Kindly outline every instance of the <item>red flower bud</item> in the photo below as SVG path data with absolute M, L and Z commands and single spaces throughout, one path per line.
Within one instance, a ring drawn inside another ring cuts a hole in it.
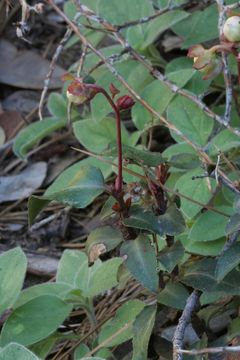
M 129 95 L 125 95 L 117 99 L 116 105 L 120 111 L 122 110 L 126 110 L 132 107 L 135 103 L 135 102 L 132 97 L 128 96 Z

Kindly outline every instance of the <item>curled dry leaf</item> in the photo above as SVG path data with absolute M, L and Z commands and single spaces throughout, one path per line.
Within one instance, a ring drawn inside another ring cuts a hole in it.
M 99 257 L 101 255 L 105 253 L 106 253 L 107 249 L 105 245 L 103 244 L 94 244 L 91 248 L 88 255 L 89 258 L 89 262 L 92 263 L 96 261 Z

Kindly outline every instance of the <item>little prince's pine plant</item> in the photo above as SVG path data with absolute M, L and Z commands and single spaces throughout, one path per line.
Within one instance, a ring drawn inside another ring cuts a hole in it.
M 228 348 L 237 343 L 240 331 L 239 312 L 240 279 L 239 272 L 240 257 L 239 108 L 239 3 L 231 0 L 207 2 L 148 0 L 98 1 L 65 2 L 63 13 L 52 0 L 47 1 L 68 23 L 70 38 L 64 47 L 69 48 L 79 41 L 83 43 L 80 62 L 71 66 L 72 75 L 65 75 L 62 93 L 50 93 L 47 104 L 50 116 L 27 126 L 16 137 L 13 148 L 16 155 L 26 160 L 32 147 L 56 131 L 68 131 L 81 146 L 78 150 L 88 156 L 65 169 L 40 196 L 31 196 L 28 203 L 30 226 L 47 205 L 53 201 L 88 212 L 97 197 L 102 206 L 98 215 L 102 224 L 88 233 L 82 245 L 84 250 L 65 250 L 60 260 L 55 281 L 21 290 L 26 269 L 26 257 L 20 249 L 11 250 L 0 256 L 0 265 L 4 289 L 0 298 L 0 311 L 5 319 L 0 338 L 0 357 L 8 351 L 20 351 L 31 359 L 53 357 L 73 355 L 74 360 L 87 359 L 91 356 L 105 360 L 113 358 L 112 350 L 126 341 L 132 340 L 132 360 L 146 360 L 150 357 L 183 360 L 183 351 L 192 352 L 220 345 Z M 159 54 L 159 49 L 171 49 L 166 39 L 169 34 L 181 42 L 181 52 Z M 80 329 L 89 329 L 86 336 L 75 330 L 77 321 L 71 319 L 79 319 Z M 189 322 L 189 340 L 185 343 L 184 332 Z M 104 310 L 100 309 L 104 297 Z

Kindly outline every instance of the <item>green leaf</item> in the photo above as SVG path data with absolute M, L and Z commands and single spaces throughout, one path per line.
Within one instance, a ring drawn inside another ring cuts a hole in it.
M 204 113 L 198 106 L 188 99 L 179 95 L 177 95 L 171 103 L 168 108 L 167 114 L 170 121 L 172 123 L 190 140 L 195 144 L 200 146 L 204 146 L 206 144 L 210 134 L 211 134 L 213 127 L 213 120 Z
M 196 71 L 192 67 L 190 68 L 178 70 L 180 69 L 178 69 L 168 73 L 167 76 L 168 80 L 175 83 L 178 87 L 184 87 L 194 75 Z
M 47 118 L 40 121 L 34 122 L 23 129 L 18 133 L 14 141 L 13 150 L 16 155 L 25 160 L 28 150 L 39 141 L 49 134 L 65 126 L 65 121 L 52 118 Z
M 167 161 L 162 157 L 161 153 L 153 152 L 148 151 L 126 145 L 123 145 L 122 149 L 123 157 L 123 158 L 131 161 L 137 164 L 144 165 L 152 167 L 155 167 Z M 117 147 L 113 145 L 115 144 L 110 144 L 110 150 L 104 151 L 104 155 L 109 156 L 116 156 L 117 154 Z
M 72 169 L 72 167 L 63 172 L 46 191 L 43 196 L 43 199 L 52 200 L 58 201 L 71 206 L 79 208 L 84 208 L 88 205 L 99 195 L 104 191 L 105 187 L 103 175 L 99 169 L 89 165 L 84 166 L 79 166 L 78 171 Z
M 43 199 L 33 195 L 29 197 L 28 202 L 28 221 L 30 226 L 32 225 L 34 221 L 37 216 L 41 211 L 43 209 L 48 205 L 50 201 L 48 200 Z
M 48 98 L 48 105 L 47 103 L 48 109 L 53 116 L 58 119 L 63 119 L 66 123 L 67 117 L 67 105 L 66 100 L 61 94 L 53 92 L 53 93 L 50 94 Z
M 180 242 L 176 242 L 170 247 L 165 248 L 158 254 L 157 258 L 160 263 L 164 268 L 167 272 L 171 273 L 175 267 L 176 265 L 180 264 L 181 261 L 184 255 L 184 249 L 181 243 Z
M 56 282 L 69 284 L 73 287 L 76 287 L 76 278 L 78 274 L 84 274 L 88 268 L 88 259 L 85 253 L 80 251 L 74 250 L 65 250 L 59 262 L 56 278 Z
M 211 140 L 209 151 L 210 155 L 217 155 L 220 151 L 225 152 L 235 148 L 239 146 L 239 136 L 238 136 L 226 129 L 225 129 L 221 131 Z
M 149 231 L 161 235 L 163 235 L 163 230 L 159 221 L 158 222 L 158 217 L 154 215 L 151 211 L 144 210 L 143 208 L 139 208 L 135 207 L 137 208 L 132 208 L 130 212 L 130 216 L 127 218 L 123 219 L 123 224 L 127 226 Z
M 74 352 L 74 360 L 81 360 L 84 356 L 86 354 L 90 351 L 89 347 L 83 343 L 81 343 L 81 344 L 77 346 Z
M 20 344 L 14 343 L 13 342 L 11 343 L 2 349 L 0 351 L 0 360 L 40 360 L 36 355 L 31 352 L 26 348 Z
M 33 299 L 43 295 L 53 295 L 57 296 L 63 300 L 68 292 L 71 290 L 71 286 L 67 284 L 61 283 L 42 283 L 44 284 L 40 284 L 29 287 L 21 292 L 17 300 L 14 304 L 13 309 L 15 309 L 23 305 Z
M 86 165 L 80 162 L 62 172 L 62 173 L 46 191 L 42 197 L 31 196 L 28 203 L 29 209 L 29 221 L 31 225 L 41 210 L 52 200 L 68 205 L 79 208 L 84 208 L 90 204 L 93 200 L 105 190 L 105 187 L 103 175 L 99 169 L 90 165 Z
M 187 90 L 197 95 L 201 95 L 208 89 L 210 84 L 212 80 L 202 80 L 202 74 L 198 71 L 193 68 L 193 63 L 192 59 L 185 57 L 179 57 L 175 58 L 167 64 L 165 73 L 169 80 L 175 82 L 178 86 L 183 87 Z M 192 75 L 190 79 L 190 77 L 192 71 Z
M 33 299 L 14 310 L 5 323 L 3 327 L 0 340 L 2 345 L 5 345 L 12 341 L 15 341 L 23 345 L 31 345 L 45 338 L 54 332 L 62 323 L 70 313 L 72 306 L 63 302 L 60 298 L 50 295 L 44 295 Z
M 175 188 L 178 191 L 182 194 L 190 198 L 191 199 L 206 205 L 209 201 L 213 195 L 209 188 L 207 179 L 198 179 L 192 180 L 192 177 L 202 175 L 204 170 L 200 169 L 196 169 L 191 171 L 190 171 L 183 175 L 179 179 L 176 183 Z M 182 197 L 181 200 L 181 209 L 184 214 L 189 218 L 193 218 L 202 208 L 202 206 L 188 200 Z M 215 181 L 210 179 L 209 178 L 212 188 L 213 192 L 215 188 Z
M 155 249 L 151 244 L 149 238 L 141 234 L 137 239 L 124 242 L 121 247 L 120 254 L 124 257 L 126 266 L 135 279 L 141 283 L 144 287 L 155 293 L 157 292 L 158 288 L 157 262 L 156 258 Z
M 216 5 L 212 5 L 201 11 L 196 11 L 192 12 L 188 18 L 172 27 L 173 31 L 182 38 L 184 38 L 183 48 L 188 48 L 192 45 L 204 42 L 218 38 L 218 13 Z M 205 25 L 208 24 L 208 26 Z
M 144 29 L 145 30 L 144 39 L 141 48 L 142 50 L 151 44 L 157 39 L 160 34 L 176 24 L 184 19 L 186 20 L 186 19 L 189 15 L 187 12 L 179 10 L 173 10 L 167 12 L 159 17 L 156 18 L 150 22 L 149 23 Z
M 206 256 L 218 256 L 221 251 L 226 241 L 226 238 L 224 237 L 216 240 L 206 241 L 193 242 L 190 237 L 189 237 L 184 234 L 184 236 L 180 236 L 179 238 L 182 243 L 184 247 L 186 252 L 189 253 L 201 255 Z
M 148 355 L 148 345 L 155 321 L 156 311 L 157 310 L 156 305 L 152 305 L 150 306 L 146 306 L 141 312 L 141 313 L 137 315 L 136 319 L 133 324 L 133 353 L 132 360 L 147 360 L 148 358 L 147 353 Z
M 199 290 L 209 292 L 221 292 L 222 294 L 227 296 L 240 294 L 240 281 L 239 272 L 233 269 L 219 284 L 215 275 L 216 271 L 216 260 L 212 259 L 203 259 L 193 263 L 185 269 L 184 273 L 181 277 L 181 281 L 187 285 Z
M 103 325 L 98 338 L 98 342 L 100 345 L 103 341 L 105 346 L 110 347 L 115 346 L 124 342 L 132 338 L 133 336 L 133 322 L 138 314 L 142 311 L 144 307 L 144 303 L 138 300 L 129 300 L 118 309 L 114 318 L 110 320 L 105 324 Z M 109 340 L 106 344 L 105 342 L 108 338 Z
M 105 248 L 103 253 L 108 252 L 115 248 L 116 247 L 123 241 L 123 237 L 121 231 L 118 229 L 114 228 L 110 226 L 103 226 L 92 231 L 89 235 L 85 244 L 86 251 L 90 259 L 91 257 L 92 259 L 91 253 L 93 253 L 97 249 L 98 245 L 103 245 Z
M 188 291 L 187 290 L 181 283 L 176 282 L 168 282 L 163 290 L 158 294 L 157 299 L 158 302 L 167 306 L 170 307 L 177 309 L 182 310 L 185 308 L 186 302 L 189 295 Z
M 58 334 L 54 333 L 53 334 L 42 340 L 30 346 L 30 350 L 34 352 L 34 354 L 35 354 L 42 359 L 46 359 L 48 355 L 51 351 L 56 343 L 60 337 Z
M 169 164 L 174 167 L 181 170 L 189 170 L 194 169 L 200 166 L 200 161 L 198 157 L 194 154 L 184 153 L 178 153 L 180 154 L 173 155 L 169 160 Z
M 141 3 L 137 0 L 122 0 L 121 3 L 117 0 L 113 0 L 110 2 L 107 0 L 97 0 L 97 11 L 99 15 L 103 17 L 107 20 L 115 24 L 121 24 L 129 21 L 136 20 L 142 17 L 151 15 L 153 12 L 153 8 L 147 0 L 141 0 Z
M 218 258 L 215 272 L 217 281 L 219 282 L 231 271 L 240 263 L 240 243 L 235 243 Z
M 164 112 L 167 107 L 172 99 L 174 95 L 168 87 L 163 83 L 158 80 L 154 80 L 148 85 L 144 89 L 139 95 L 160 115 Z M 143 130 L 147 128 L 152 126 L 153 122 L 153 115 L 144 107 L 139 103 L 141 102 L 136 102 L 132 109 L 132 119 L 135 125 L 138 129 Z
M 181 213 L 175 204 L 171 204 L 164 215 L 159 216 L 158 221 L 162 230 L 163 233 L 169 235 L 174 236 L 178 234 L 183 232 L 185 229 L 185 222 L 183 217 Z
M 165 234 L 171 235 L 175 235 L 184 231 L 185 229 L 185 223 L 183 218 L 180 212 L 174 204 L 170 206 L 165 214 L 158 217 L 156 216 L 150 211 L 145 210 L 141 208 L 136 207 L 131 209 L 129 217 L 123 220 L 124 225 L 132 227 L 149 231 L 153 233 L 159 234 L 161 236 Z
M 0 256 L 0 280 L 1 278 L 0 287 L 0 314 L 7 309 L 12 307 L 17 298 L 18 297 L 22 287 L 27 267 L 27 260 L 25 255 L 22 250 L 18 247 L 11 250 L 7 251 Z
M 228 221 L 226 225 L 226 230 L 225 228 L 226 234 L 227 235 L 231 234 L 238 231 L 239 231 L 240 227 L 240 214 L 236 213 L 237 214 L 232 215 Z
M 124 259 L 118 258 L 114 258 L 112 259 L 111 259 L 101 263 L 101 265 L 96 271 L 91 274 L 89 287 L 86 292 L 86 296 L 91 298 L 103 292 L 112 288 L 118 284 L 118 281 L 117 276 L 119 267 L 122 263 Z
M 116 119 L 112 117 L 107 117 L 109 118 L 104 118 L 100 121 L 96 123 L 96 121 L 90 118 L 85 120 L 80 120 L 73 123 L 73 127 L 74 133 L 76 137 L 83 146 L 89 150 L 94 152 L 99 153 L 106 149 L 110 143 L 115 142 L 115 145 L 117 140 L 116 135 Z M 121 125 L 122 135 L 122 140 L 123 144 L 128 143 L 129 139 L 129 135 L 123 124 Z
M 193 241 L 199 241 L 203 242 L 206 241 L 210 241 L 223 237 L 225 234 L 225 228 L 229 218 L 218 213 L 211 211 L 205 211 L 205 212 L 199 215 L 196 221 L 193 225 L 191 229 L 189 234 L 189 238 Z M 209 229 L 209 231 L 205 230 Z

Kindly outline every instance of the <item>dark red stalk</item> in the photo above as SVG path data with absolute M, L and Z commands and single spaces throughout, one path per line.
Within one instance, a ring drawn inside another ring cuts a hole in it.
M 92 98 L 98 93 L 100 93 L 105 96 L 105 97 L 111 106 L 115 113 L 116 119 L 117 139 L 118 159 L 118 175 L 115 184 L 115 189 L 117 193 L 121 193 L 122 191 L 122 148 L 121 129 L 121 125 L 120 112 L 118 108 L 115 104 L 112 99 L 106 91 L 101 87 L 95 84 L 84 84 L 85 87 L 91 91 L 92 89 Z

